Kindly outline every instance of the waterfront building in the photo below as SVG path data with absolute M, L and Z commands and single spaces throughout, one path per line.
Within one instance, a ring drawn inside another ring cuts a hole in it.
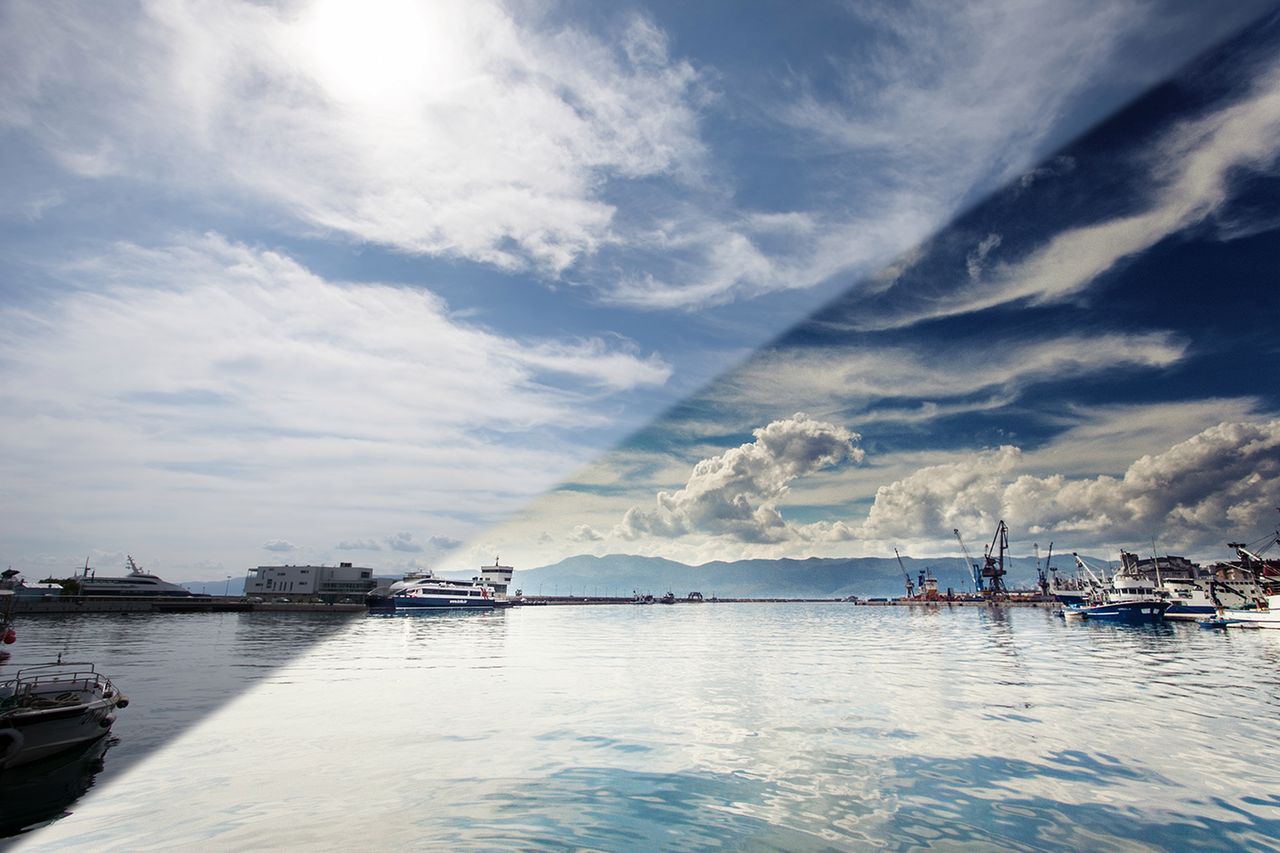
M 266 598 L 298 597 L 317 598 L 327 601 L 339 601 L 346 598 L 358 600 L 375 587 L 373 568 L 355 567 L 352 563 L 343 562 L 336 566 L 289 565 L 271 566 L 260 566 L 250 570 L 245 585 L 245 595 Z
M 473 579 L 477 583 L 491 587 L 498 598 L 505 598 L 508 594 L 509 587 L 512 580 L 514 569 L 510 566 L 499 565 L 499 561 L 496 557 L 493 566 L 481 566 L 481 574 Z

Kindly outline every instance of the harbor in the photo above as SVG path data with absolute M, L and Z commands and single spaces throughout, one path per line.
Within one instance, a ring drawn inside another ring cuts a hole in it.
M 140 618 L 126 613 L 25 619 L 14 666 L 74 649 L 113 679 L 132 701 L 115 722 L 106 755 L 85 757 L 92 794 L 57 812 L 71 814 L 38 830 L 31 849 L 57 849 L 89 834 L 104 848 L 137 846 L 129 827 L 148 826 L 163 846 L 226 849 L 310 846 L 334 834 L 334 810 L 355 791 L 378 791 L 379 806 L 343 811 L 341 838 L 376 837 L 387 846 L 617 849 L 619 825 L 633 848 L 662 848 L 676 833 L 686 847 L 771 845 L 778 849 L 856 849 L 864 836 L 887 839 L 886 849 L 910 849 L 946 821 L 946 839 L 980 849 L 1112 849 L 1130 844 L 1162 849 L 1265 849 L 1280 832 L 1273 769 L 1255 759 L 1280 700 L 1274 632 L 1207 632 L 1191 624 L 1128 626 L 1065 624 L 1041 607 L 718 602 L 707 606 L 537 606 L 485 612 L 441 611 L 416 617 L 335 619 L 315 612 L 194 613 L 177 618 Z M 449 820 L 393 821 L 386 814 L 425 808 L 428 802 Z M 1082 737 L 1079 725 L 1104 706 L 1108 722 Z M 1233 709 L 1205 726 L 1206 697 Z M 445 726 L 442 736 L 419 737 L 424 721 Z

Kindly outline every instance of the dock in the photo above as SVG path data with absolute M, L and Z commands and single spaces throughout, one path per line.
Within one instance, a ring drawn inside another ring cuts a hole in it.
M 171 597 L 167 596 L 138 597 L 126 596 L 20 596 L 15 599 L 13 612 L 24 616 L 115 613 L 200 613 L 223 612 L 286 612 L 295 613 L 314 612 L 340 614 L 362 613 L 366 610 L 364 603 L 290 602 L 254 601 L 244 597 L 216 596 Z

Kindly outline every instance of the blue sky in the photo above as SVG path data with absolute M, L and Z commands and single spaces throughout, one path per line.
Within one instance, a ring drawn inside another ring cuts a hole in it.
M 238 574 L 257 563 L 352 560 L 391 570 L 426 563 L 468 566 L 498 550 L 523 568 L 582 551 L 656 553 L 688 560 L 943 549 L 953 523 L 982 538 L 996 515 L 1088 548 L 1150 540 L 1201 551 L 1264 522 L 1267 484 L 1233 491 L 1187 470 L 1228 459 L 1263 471 L 1275 463 L 1274 343 L 1276 107 L 1275 20 L 1188 69 L 1184 64 L 1268 10 L 1265 3 L 1209 12 L 1195 4 L 694 4 L 321 3 L 141 3 L 125 14 L 93 4 L 7 3 L 0 12 L 6 65 L 0 79 L 0 397 L 7 413 L 0 470 L 0 560 L 35 574 L 133 556 L 179 581 Z M 1078 134 L 1182 68 L 1181 75 L 1079 141 Z M 1175 499 L 1149 506 L 1140 482 Z M 1165 468 L 1189 487 L 1164 489 Z M 666 419 L 625 440 L 675 403 Z

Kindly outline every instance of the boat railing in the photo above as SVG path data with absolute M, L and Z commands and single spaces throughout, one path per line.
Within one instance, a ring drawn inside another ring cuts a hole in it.
M 79 693 L 90 692 L 99 693 L 108 698 L 116 692 L 113 683 L 104 675 L 97 672 L 94 664 L 86 662 L 67 662 L 32 666 L 16 672 L 13 678 L 6 682 L 6 705 L 22 705 L 28 703 L 34 696 L 52 693 L 56 690 L 60 693 Z

